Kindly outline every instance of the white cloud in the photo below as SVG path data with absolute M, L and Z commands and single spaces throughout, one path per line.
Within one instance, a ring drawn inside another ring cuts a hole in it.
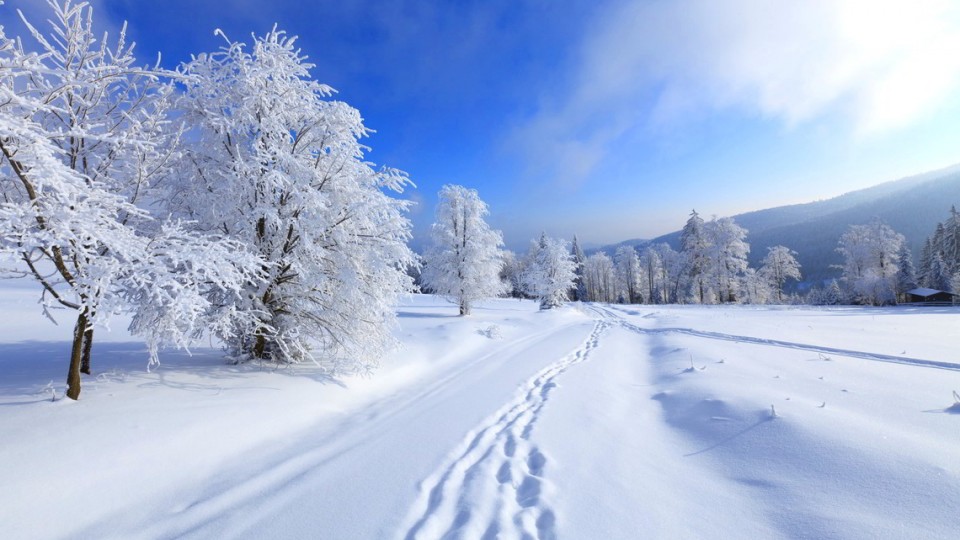
M 634 127 L 682 122 L 724 109 L 780 121 L 791 127 L 825 117 L 844 119 L 854 134 L 869 135 L 906 127 L 940 107 L 958 88 L 960 76 L 960 3 L 950 0 L 915 0 L 908 2 L 889 0 L 635 0 L 612 5 L 598 18 L 581 47 L 567 94 L 550 98 L 515 134 L 515 140 L 528 140 L 539 146 L 528 150 L 539 166 L 576 161 L 581 167 L 567 167 L 561 174 L 585 179 L 613 142 Z M 583 161 L 569 148 L 586 148 L 588 154 Z

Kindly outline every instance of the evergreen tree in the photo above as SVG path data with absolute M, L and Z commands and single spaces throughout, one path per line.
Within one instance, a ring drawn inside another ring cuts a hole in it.
M 917 275 L 918 284 L 924 287 L 930 287 L 931 265 L 932 267 L 934 250 L 932 244 L 932 240 L 929 236 L 925 241 L 921 251 L 920 266 Z
M 824 292 L 824 303 L 827 305 L 839 305 L 845 303 L 845 296 L 837 280 L 833 278 Z
M 949 277 L 960 271 L 960 216 L 955 207 L 951 206 L 949 217 L 942 222 L 938 223 L 932 235 L 926 239 L 921 253 L 920 266 L 918 280 L 922 286 L 942 290 L 942 286 L 950 281 Z
M 952 275 L 960 271 L 960 213 L 956 210 L 955 206 L 951 206 L 950 215 L 943 223 L 943 231 L 942 238 L 938 247 L 942 257 L 947 272 Z
M 526 289 L 529 294 L 539 299 L 540 309 L 545 310 L 560 306 L 569 296 L 569 291 L 574 287 L 575 273 L 575 263 L 566 242 L 562 240 L 550 238 L 543 234 L 538 242 L 534 242 L 531 248 L 530 265 L 526 273 Z
M 584 265 L 586 258 L 576 235 L 574 235 L 572 243 L 571 253 L 576 267 L 576 272 L 575 285 L 571 292 L 572 301 L 585 301 L 586 290 L 584 284 Z
M 898 259 L 898 271 L 896 276 L 898 301 L 905 301 L 905 292 L 917 287 L 917 279 L 912 259 L 912 255 L 908 246 L 904 243 L 901 247 Z
M 951 276 L 948 271 L 947 266 L 939 252 L 935 252 L 932 259 L 928 279 L 928 288 L 944 291 L 951 291 Z

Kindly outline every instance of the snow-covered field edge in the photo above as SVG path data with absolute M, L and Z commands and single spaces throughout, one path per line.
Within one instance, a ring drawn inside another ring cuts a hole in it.
M 312 366 L 225 365 L 216 346 L 163 354 L 161 368 L 147 372 L 145 347 L 117 329 L 102 333 L 81 401 L 51 400 L 62 388 L 68 332 L 42 319 L 27 292 L 8 288 L 2 304 L 9 323 L 0 341 L 0 479 L 0 528 L 5 538 L 329 537 L 334 538 L 541 537 L 726 537 L 949 538 L 960 524 L 960 414 L 951 391 L 960 389 L 960 356 L 954 337 L 960 313 L 956 308 L 787 308 L 573 305 L 543 313 L 528 301 L 496 300 L 479 305 L 471 317 L 455 317 L 456 307 L 430 296 L 409 297 L 398 309 L 400 347 L 369 377 L 328 378 Z

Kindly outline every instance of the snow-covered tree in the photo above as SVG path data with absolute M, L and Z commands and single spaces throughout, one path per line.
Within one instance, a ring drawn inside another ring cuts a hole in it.
M 752 268 L 748 268 L 743 272 L 742 279 L 742 284 L 741 288 L 744 294 L 743 300 L 747 303 L 752 304 L 764 304 L 768 303 L 776 296 L 772 288 L 772 280 L 764 272 L 756 270 Z M 776 297 L 778 302 L 782 303 L 782 296 Z
M 923 287 L 929 287 L 929 281 L 930 271 L 932 263 L 934 250 L 932 243 L 932 239 L 928 237 L 925 241 L 921 250 L 919 269 L 917 271 L 917 280 L 919 285 Z
M 926 239 L 921 254 L 918 280 L 922 286 L 940 290 L 944 290 L 953 275 L 960 271 L 960 216 L 955 207 L 951 207 L 949 217 L 942 222 L 938 223 L 932 235 Z
M 824 305 L 840 305 L 849 302 L 848 296 L 844 292 L 837 279 L 832 279 L 824 290 Z
M 514 298 L 524 298 L 524 274 L 526 266 L 526 259 L 509 250 L 503 250 L 500 252 L 502 265 L 499 275 L 501 281 L 506 285 L 506 294 Z
M 584 264 L 584 283 L 586 292 L 585 301 L 610 303 L 616 301 L 616 281 L 613 260 L 603 252 L 599 252 L 587 257 Z
M 660 274 L 657 281 L 662 289 L 662 303 L 681 303 L 684 299 L 684 292 L 688 286 L 688 275 L 685 271 L 688 263 L 684 254 L 673 249 L 667 243 L 661 243 L 653 247 L 661 261 L 660 268 Z
M 647 246 L 640 255 L 640 263 L 644 276 L 644 283 L 646 287 L 645 295 L 648 303 L 658 304 L 663 302 L 663 289 L 659 280 L 661 273 L 661 267 L 663 263 L 657 251 L 650 246 Z
M 826 305 L 840 305 L 847 302 L 847 298 L 839 284 L 839 283 L 836 279 L 832 279 L 824 291 L 824 299 Z
M 248 45 L 230 40 L 218 31 L 225 44 L 216 52 L 198 55 L 181 67 L 182 94 L 178 104 L 179 118 L 189 129 L 186 135 L 190 142 L 178 163 L 177 183 L 167 196 L 168 208 L 176 215 L 192 221 L 200 232 L 216 231 L 242 244 L 256 259 L 263 276 L 246 284 L 241 298 L 232 298 L 231 309 L 247 316 L 223 336 L 238 361 L 254 358 L 289 363 L 309 358 L 333 372 L 369 369 L 392 340 L 390 329 L 395 320 L 394 306 L 398 295 L 411 288 L 412 280 L 405 270 L 416 261 L 406 245 L 411 229 L 405 214 L 407 203 L 387 194 L 401 192 L 409 182 L 405 174 L 391 169 L 374 170 L 364 158 L 365 147 L 359 141 L 369 133 L 357 110 L 345 103 L 328 99 L 334 90 L 310 78 L 311 65 L 284 32 L 274 29 Z
M 615 253 L 614 259 L 616 270 L 617 281 L 619 286 L 620 295 L 625 303 L 633 304 L 642 302 L 641 285 L 641 269 L 640 262 L 635 249 L 631 246 L 620 246 Z
M 806 296 L 806 303 L 812 305 L 839 305 L 846 302 L 846 297 L 839 283 L 836 279 L 832 279 L 825 287 L 821 288 L 816 287 L 812 288 Z
M 574 235 L 572 243 L 571 252 L 576 268 L 576 272 L 575 285 L 571 293 L 571 297 L 573 301 L 582 301 L 586 300 L 586 291 L 583 280 L 584 270 L 584 265 L 586 258 L 584 252 L 579 243 L 577 236 Z
M 126 44 L 124 30 L 111 46 L 107 35 L 98 40 L 92 30 L 92 8 L 68 1 L 49 4 L 53 15 L 49 35 L 23 21 L 39 51 L 28 51 L 21 40 L 0 36 L 0 194 L 1 252 L 14 255 L 43 290 L 42 307 L 64 307 L 77 311 L 67 384 L 67 396 L 76 399 L 80 394 L 81 372 L 89 373 L 94 328 L 121 311 L 135 315 L 130 330 L 147 338 L 153 364 L 159 346 L 167 341 L 182 345 L 203 326 L 220 324 L 232 317 L 204 297 L 203 290 L 215 286 L 229 296 L 252 274 L 241 269 L 250 263 L 233 243 L 184 231 L 178 223 L 153 220 L 144 206 L 157 198 L 157 179 L 169 171 L 171 157 L 175 155 L 178 133 L 168 127 L 170 87 L 160 69 L 136 66 L 132 48 Z
M 960 215 L 955 206 L 951 206 L 950 215 L 943 223 L 943 235 L 938 247 L 948 272 L 953 275 L 960 271 Z
M 841 236 L 837 250 L 844 257 L 843 278 L 861 303 L 879 305 L 895 301 L 896 278 L 899 268 L 897 263 L 904 237 L 876 219 L 867 225 L 853 225 Z
M 904 243 L 901 247 L 898 257 L 898 270 L 896 276 L 896 281 L 897 297 L 898 301 L 905 301 L 905 292 L 917 287 L 917 279 L 912 255 L 908 246 Z
M 483 298 L 494 297 L 506 292 L 506 286 L 500 278 L 500 272 L 503 262 L 499 250 L 503 242 L 501 233 L 490 228 L 483 218 L 488 214 L 488 207 L 480 198 L 476 190 L 454 185 L 446 185 L 440 190 L 435 222 L 431 229 L 432 243 L 424 258 L 424 283 L 432 291 L 447 297 L 459 305 L 459 315 L 469 315 L 473 303 Z
M 747 233 L 746 229 L 737 225 L 732 218 L 725 217 L 708 221 L 703 228 L 707 243 L 706 272 L 710 275 L 713 289 L 718 301 L 724 303 L 737 301 L 739 278 L 747 267 L 747 256 L 750 250 L 749 244 L 745 240 Z
M 693 289 L 694 299 L 699 303 L 704 303 L 706 293 L 709 264 L 708 253 L 709 243 L 704 228 L 704 221 L 694 209 L 681 231 L 680 241 L 681 249 L 686 264 L 685 273 Z
M 541 309 L 550 309 L 562 305 L 568 297 L 570 289 L 574 286 L 576 274 L 576 265 L 570 252 L 569 245 L 563 240 L 555 239 L 542 235 L 539 241 L 531 242 L 530 261 L 525 277 L 527 293 L 538 299 Z
M 947 265 L 944 261 L 940 251 L 935 251 L 931 260 L 926 281 L 926 286 L 933 289 L 944 291 L 949 291 L 951 278 Z
M 792 279 L 797 280 L 801 279 L 800 265 L 795 257 L 797 253 L 784 246 L 780 245 L 768 248 L 768 252 L 762 262 L 760 274 L 767 279 L 772 289 L 775 293 L 776 299 L 778 303 L 783 303 L 783 287 L 788 279 Z

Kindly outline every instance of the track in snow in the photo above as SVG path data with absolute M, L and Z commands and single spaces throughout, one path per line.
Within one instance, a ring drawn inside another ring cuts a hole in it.
M 833 354 L 869 360 L 949 370 L 960 371 L 960 364 L 951 362 L 930 360 L 836 348 L 778 340 L 752 337 L 697 330 L 690 328 L 642 328 L 630 323 L 611 309 L 598 306 L 591 306 L 592 310 L 601 315 L 604 320 L 611 320 L 625 329 L 644 335 L 671 334 L 681 334 L 704 338 L 752 344 L 795 349 L 828 354 Z
M 555 380 L 571 366 L 587 360 L 609 324 L 600 319 L 582 346 L 539 372 L 520 388 L 515 398 L 469 433 L 462 444 L 442 466 L 422 482 L 420 494 L 407 520 L 410 525 L 400 532 L 406 540 L 421 538 L 460 538 L 471 530 L 484 539 L 506 537 L 555 539 L 555 515 L 543 498 L 545 483 L 544 474 L 547 458 L 530 439 L 533 428 L 555 384 Z
M 525 348 L 569 329 L 573 325 L 562 325 L 506 342 L 488 353 L 458 363 L 442 375 L 378 403 L 365 413 L 368 422 L 358 423 L 352 415 L 334 427 L 315 432 L 309 429 L 296 443 L 282 449 L 269 461 L 259 463 L 253 470 L 243 461 L 224 471 L 205 485 L 200 492 L 174 506 L 173 514 L 153 521 L 149 527 L 138 531 L 137 536 L 151 538 L 183 537 L 204 538 L 214 534 L 224 537 L 238 537 L 265 516 L 273 514 L 289 499 L 292 486 L 308 485 L 310 471 L 332 466 L 356 448 L 371 444 L 383 430 L 376 427 L 388 425 L 430 403 L 456 380 L 470 373 L 472 369 L 493 357 L 515 354 Z

